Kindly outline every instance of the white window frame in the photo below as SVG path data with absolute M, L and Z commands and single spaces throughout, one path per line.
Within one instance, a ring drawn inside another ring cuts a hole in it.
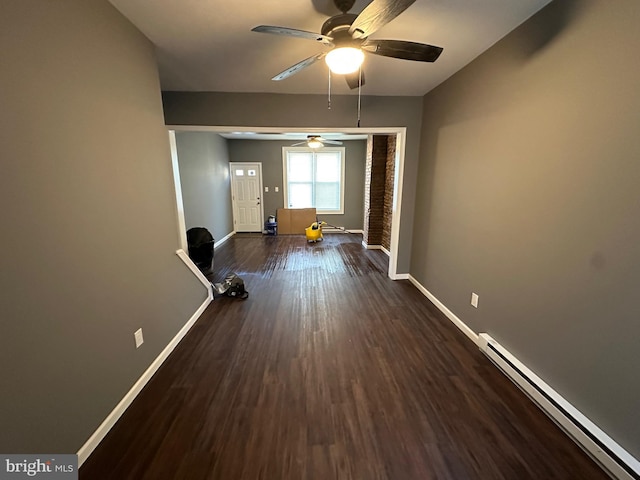
M 345 168 L 346 160 L 345 147 L 323 147 L 319 149 L 314 149 L 307 147 L 283 147 L 283 191 L 285 208 L 289 208 L 287 168 L 287 164 L 288 152 L 308 152 L 312 153 L 335 152 L 340 152 L 340 167 L 341 171 L 340 186 L 340 206 L 339 210 L 321 210 L 317 209 L 317 214 L 330 215 L 340 215 L 344 214 L 344 201 L 345 179 Z

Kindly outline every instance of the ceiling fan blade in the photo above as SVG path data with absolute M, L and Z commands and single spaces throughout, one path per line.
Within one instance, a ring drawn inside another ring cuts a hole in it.
M 394 19 L 415 2 L 417 0 L 373 0 L 358 16 L 349 29 L 349 33 L 356 39 L 365 38 L 369 36 L 380 28 Z
M 303 141 L 303 142 L 296 143 L 291 145 L 291 147 L 301 146 L 303 145 L 307 145 L 307 141 Z
M 365 51 L 371 53 L 384 56 L 408 60 L 427 62 L 435 62 L 443 51 L 443 48 L 426 44 L 406 41 L 394 40 L 368 40 L 360 47 Z
M 364 86 L 365 82 L 365 75 L 363 70 L 361 71 L 357 71 L 353 73 L 349 74 L 345 74 L 345 79 L 350 89 L 355 89 L 360 86 Z
M 308 67 L 324 57 L 327 53 L 320 53 L 313 56 L 307 58 L 293 65 L 282 72 L 273 77 L 272 80 L 277 81 L 285 79 L 297 73 L 303 69 Z
M 267 33 L 276 35 L 280 35 L 312 40 L 328 45 L 332 45 L 332 38 L 321 34 L 291 28 L 274 26 L 265 25 L 261 25 L 253 28 L 251 31 L 261 33 Z
M 343 142 L 335 140 L 330 140 L 322 138 L 321 141 L 322 143 L 327 144 L 338 145 L 342 145 L 343 143 Z

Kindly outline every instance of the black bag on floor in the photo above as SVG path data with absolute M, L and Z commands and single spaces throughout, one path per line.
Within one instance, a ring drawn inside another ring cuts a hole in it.
M 188 254 L 191 259 L 197 266 L 200 270 L 204 272 L 211 269 L 213 265 L 214 247 L 214 239 L 209 231 L 203 227 L 193 227 L 187 231 Z
M 238 275 L 234 273 L 230 273 L 225 278 L 223 282 L 214 284 L 213 283 L 214 291 L 219 294 L 237 298 L 246 299 L 249 295 L 245 288 L 244 282 Z

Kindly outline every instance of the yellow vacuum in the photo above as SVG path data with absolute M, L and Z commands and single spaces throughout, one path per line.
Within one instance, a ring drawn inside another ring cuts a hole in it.
M 322 222 L 316 222 L 312 223 L 309 227 L 305 228 L 306 237 L 308 242 L 315 242 L 323 240 L 322 229 L 322 225 L 327 225 L 326 222 L 320 221 Z

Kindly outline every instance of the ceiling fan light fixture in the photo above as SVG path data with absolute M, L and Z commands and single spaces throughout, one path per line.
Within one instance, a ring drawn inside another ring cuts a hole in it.
M 331 50 L 325 57 L 325 61 L 332 73 L 339 74 L 347 74 L 356 72 L 360 67 L 364 60 L 364 54 L 361 49 L 352 47 L 342 47 Z
M 316 138 L 312 138 L 308 140 L 307 144 L 309 148 L 319 148 L 323 147 L 323 143 L 319 140 Z

